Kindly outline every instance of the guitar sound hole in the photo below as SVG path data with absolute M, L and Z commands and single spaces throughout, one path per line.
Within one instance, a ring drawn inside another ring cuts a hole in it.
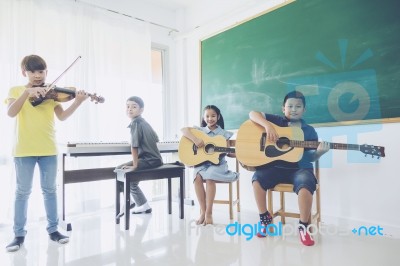
M 290 148 L 289 144 L 290 142 L 290 140 L 289 139 L 285 137 L 282 137 L 278 139 L 276 143 L 276 146 L 280 149 L 284 150 Z
M 213 144 L 209 144 L 205 145 L 205 150 L 207 154 L 211 154 L 214 153 L 215 147 Z

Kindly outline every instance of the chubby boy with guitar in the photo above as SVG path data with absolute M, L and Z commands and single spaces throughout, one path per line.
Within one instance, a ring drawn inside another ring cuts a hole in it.
M 303 148 L 300 154 L 292 156 L 299 156 L 302 158 L 285 159 L 284 156 L 290 153 L 282 152 L 278 149 L 272 152 L 273 159 L 270 163 L 257 167 L 252 179 L 252 185 L 260 217 L 261 223 L 265 226 L 272 222 L 271 214 L 267 211 L 266 202 L 266 191 L 279 183 L 289 183 L 294 185 L 294 191 L 298 196 L 298 201 L 300 213 L 299 230 L 300 239 L 303 244 L 307 246 L 315 245 L 311 235 L 307 232 L 313 199 L 313 194 L 316 189 L 317 181 L 313 173 L 313 167 L 312 162 L 318 159 L 330 149 L 329 143 L 325 142 L 321 142 L 316 149 Z M 282 111 L 285 116 L 272 115 L 254 111 L 249 112 L 250 120 L 265 129 L 264 142 L 276 143 L 280 139 L 280 135 L 275 126 L 282 127 L 287 127 L 300 128 L 306 141 L 318 141 L 318 136 L 314 128 L 306 123 L 302 118 L 305 111 L 306 104 L 304 95 L 297 91 L 292 91 L 286 95 L 283 102 Z M 262 238 L 266 236 L 265 232 L 256 235 Z M 238 156 L 240 147 L 236 146 Z M 239 136 L 236 145 L 240 145 Z M 256 145 L 261 145 L 259 141 Z

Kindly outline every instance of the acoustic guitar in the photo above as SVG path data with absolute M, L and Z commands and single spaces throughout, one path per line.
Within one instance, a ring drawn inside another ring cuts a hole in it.
M 304 134 L 300 127 L 280 127 L 272 124 L 279 135 L 279 139 L 274 143 L 267 140 L 264 127 L 261 126 L 250 120 L 246 120 L 240 127 L 237 134 L 236 145 L 236 156 L 241 164 L 252 167 L 264 165 L 277 160 L 281 160 L 289 162 L 297 162 L 303 157 L 304 148 L 309 148 L 316 149 L 321 142 L 315 141 L 304 141 Z M 365 154 L 375 156 L 379 159 L 381 157 L 385 157 L 384 147 L 364 144 L 363 145 L 335 143 L 329 143 L 331 149 L 348 150 L 353 150 L 360 151 Z
M 189 139 L 184 136 L 180 139 L 178 150 L 179 160 L 184 164 L 188 166 L 194 166 L 202 163 L 208 161 L 214 164 L 219 164 L 219 157 L 221 153 L 234 153 L 235 149 L 227 147 L 227 141 L 224 137 L 220 135 L 212 137 L 197 129 L 192 128 L 189 129 L 192 134 L 198 138 L 202 139 L 204 143 L 203 147 L 199 148 Z

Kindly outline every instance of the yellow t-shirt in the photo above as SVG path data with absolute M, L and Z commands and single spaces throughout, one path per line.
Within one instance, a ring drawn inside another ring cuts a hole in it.
M 35 107 L 31 105 L 31 104 L 27 98 L 16 118 L 14 143 L 13 150 L 13 157 L 40 156 L 44 156 L 57 155 L 56 139 L 55 134 L 54 108 L 59 104 L 52 99 L 48 99 Z M 7 104 L 10 99 L 16 99 L 25 91 L 25 86 L 18 86 L 10 89 L 7 100 Z

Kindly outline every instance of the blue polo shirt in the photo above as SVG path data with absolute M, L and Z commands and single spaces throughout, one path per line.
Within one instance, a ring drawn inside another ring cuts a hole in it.
M 292 163 L 284 161 L 277 161 L 273 162 L 269 165 L 282 168 L 313 168 L 312 162 L 313 154 L 317 150 L 308 148 L 304 148 L 304 153 L 302 159 L 296 163 Z M 318 135 L 314 128 L 306 123 L 302 118 L 301 121 L 301 128 L 304 134 L 304 141 L 318 141 Z M 283 116 L 268 114 L 263 113 L 266 120 L 280 127 L 289 127 L 290 120 Z

